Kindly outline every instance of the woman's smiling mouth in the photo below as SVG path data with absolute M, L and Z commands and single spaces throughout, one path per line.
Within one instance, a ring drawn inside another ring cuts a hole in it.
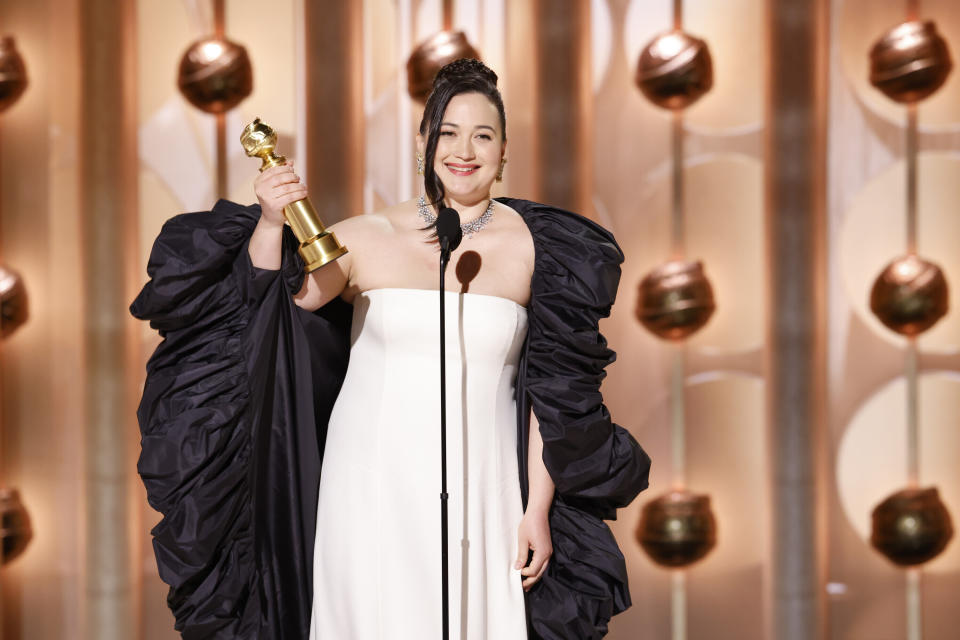
M 472 174 L 480 168 L 480 166 L 475 164 L 467 164 L 445 163 L 445 165 L 450 172 L 458 176 L 467 176 Z

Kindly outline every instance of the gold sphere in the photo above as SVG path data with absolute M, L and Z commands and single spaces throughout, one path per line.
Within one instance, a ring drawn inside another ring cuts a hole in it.
M 180 63 L 178 77 L 178 87 L 187 100 L 196 107 L 208 113 L 216 114 L 227 112 L 251 94 L 253 85 L 251 63 L 246 50 L 243 46 L 228 40 L 211 37 L 194 42 L 184 54 Z
M 438 71 L 447 64 L 461 58 L 480 59 L 480 55 L 469 43 L 463 31 L 444 31 L 439 32 L 416 47 L 407 62 L 408 92 L 411 97 L 424 104 L 432 88 L 433 81 Z
M 2 564 L 6 564 L 20 555 L 26 548 L 32 538 L 32 530 L 29 516 L 16 489 L 0 488 L 0 540 L 2 540 Z
M 246 154 L 251 157 L 260 157 L 270 155 L 274 150 L 278 141 L 278 136 L 274 129 L 262 121 L 258 117 L 244 128 L 240 138 L 240 142 Z
M 713 87 L 713 69 L 711 56 L 706 42 L 679 30 L 675 30 L 657 35 L 643 50 L 638 61 L 635 77 L 635 83 L 644 95 L 657 106 L 668 109 L 683 109 L 693 104 Z
M 894 563 L 901 566 L 913 566 L 922 564 L 934 558 L 945 549 L 953 534 L 951 518 L 935 487 L 923 489 L 903 489 L 888 497 L 873 510 L 871 543 L 874 548 Z
M 675 261 L 662 264 L 646 275 L 640 283 L 636 311 L 636 316 L 643 326 L 660 338 L 671 340 L 682 340 L 701 329 L 709 320 L 716 308 L 712 287 L 704 271 L 702 262 Z
M 874 45 L 870 53 L 870 81 L 872 85 L 896 102 L 911 103 L 922 100 L 938 90 L 945 82 L 952 68 L 952 64 L 946 42 L 937 31 L 933 21 L 908 21 L 891 28 Z
M 3 37 L 0 41 L 0 112 L 4 111 L 18 100 L 25 90 L 28 84 L 26 70 L 23 60 L 16 48 L 13 37 Z
M 940 266 L 911 254 L 896 259 L 887 266 L 874 282 L 870 297 L 870 308 L 879 320 L 890 329 L 904 336 L 915 336 L 927 330 L 947 314 L 948 308 L 948 286 Z
M 644 505 L 636 532 L 636 539 L 650 558 L 659 565 L 673 568 L 686 567 L 705 557 L 717 543 L 717 525 L 711 509 L 709 496 L 693 494 L 687 491 L 672 491 Z
M 0 265 L 0 339 L 5 339 L 25 323 L 28 317 L 28 300 L 25 287 L 21 277 L 15 272 Z

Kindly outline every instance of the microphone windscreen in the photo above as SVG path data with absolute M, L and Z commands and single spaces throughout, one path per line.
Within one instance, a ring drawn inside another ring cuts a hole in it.
M 462 240 L 463 235 L 460 226 L 460 217 L 457 211 L 453 208 L 445 207 L 440 210 L 436 222 L 436 231 L 441 247 L 452 252 L 458 247 Z

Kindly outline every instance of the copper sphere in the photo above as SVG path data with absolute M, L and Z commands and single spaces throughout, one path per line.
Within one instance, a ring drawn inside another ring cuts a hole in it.
M 643 278 L 639 286 L 636 315 L 645 328 L 661 338 L 671 340 L 682 340 L 696 332 L 706 324 L 716 309 L 712 288 L 701 262 L 671 261 L 656 268 Z
M 936 487 L 922 489 L 904 489 L 888 497 L 873 510 L 871 542 L 872 546 L 895 564 L 902 566 L 915 566 L 931 560 L 944 550 L 952 537 L 953 531 L 950 515 L 940 498 Z
M 876 279 L 871 291 L 870 309 L 885 326 L 904 336 L 915 336 L 929 329 L 948 312 L 948 286 L 940 266 L 912 254 L 900 257 L 890 263 Z
M 678 568 L 688 566 L 705 557 L 716 546 L 717 534 L 716 522 L 711 509 L 709 496 L 693 494 L 687 491 L 672 491 L 644 505 L 636 532 L 636 539 L 650 558 L 661 566 Z
M 870 53 L 870 81 L 872 85 L 896 102 L 909 103 L 920 101 L 938 90 L 945 82 L 952 68 L 952 64 L 946 42 L 937 31 L 934 23 L 930 21 L 910 21 L 898 25 L 886 32 L 875 44 Z
M 20 555 L 25 549 L 32 538 L 32 530 L 29 516 L 16 489 L 0 488 L 0 539 L 2 539 L 2 564 L 6 564 Z
M 246 50 L 243 46 L 225 39 L 207 38 L 193 43 L 184 54 L 180 63 L 178 77 L 178 87 L 188 101 L 196 107 L 208 113 L 216 114 L 227 112 L 251 94 L 253 84 L 251 63 Z
M 411 97 L 424 104 L 431 91 L 434 78 L 439 70 L 447 64 L 461 58 L 480 59 L 479 53 L 469 44 L 465 35 L 462 31 L 443 31 L 439 32 L 416 47 L 407 62 L 408 92 Z
M 0 41 L 0 112 L 4 111 L 18 100 L 27 87 L 27 78 L 26 69 L 22 58 L 16 49 L 14 39 L 10 37 L 3 37 Z
M 26 290 L 19 274 L 0 265 L 0 339 L 5 339 L 26 322 L 28 315 L 28 310 Z
M 658 35 L 643 49 L 638 62 L 635 77 L 635 83 L 646 97 L 657 106 L 669 109 L 683 109 L 693 104 L 713 87 L 713 69 L 711 56 L 706 42 L 681 31 L 675 30 Z

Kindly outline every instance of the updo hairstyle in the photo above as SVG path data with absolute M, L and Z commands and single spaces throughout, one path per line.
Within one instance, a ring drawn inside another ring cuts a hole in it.
M 427 201 L 438 211 L 443 205 L 445 194 L 444 186 L 434 170 L 434 162 L 443 116 L 451 99 L 457 95 L 467 93 L 478 93 L 484 96 L 494 104 L 498 111 L 503 140 L 506 141 L 506 125 L 503 101 L 497 86 L 497 74 L 477 59 L 460 58 L 442 67 L 434 78 L 432 90 L 427 99 L 419 129 L 420 136 L 426 136 L 426 144 L 424 162 L 424 179 Z

